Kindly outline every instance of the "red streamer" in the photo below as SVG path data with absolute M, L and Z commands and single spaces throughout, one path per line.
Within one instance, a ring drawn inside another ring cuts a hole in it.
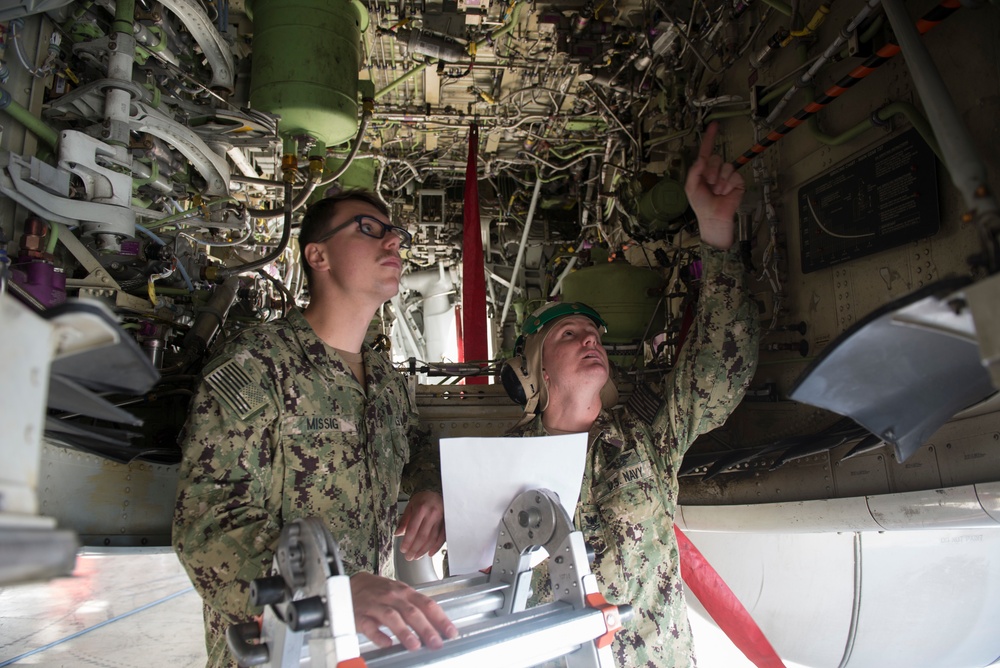
M 681 574 L 686 586 L 698 599 L 711 617 L 748 659 L 759 668 L 785 668 L 782 661 L 749 613 L 717 572 L 679 527 L 673 525 L 679 547 Z
M 461 361 L 488 361 L 485 277 L 484 260 L 479 204 L 477 158 L 478 148 L 478 126 L 474 123 L 470 126 L 469 147 L 464 196 L 463 229 L 462 338 L 459 344 Z M 489 381 L 487 376 L 467 377 L 466 384 L 485 384 Z

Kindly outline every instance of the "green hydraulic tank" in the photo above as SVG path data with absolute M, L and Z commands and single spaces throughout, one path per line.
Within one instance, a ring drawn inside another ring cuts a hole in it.
M 355 158 L 345 172 L 336 180 L 343 190 L 360 189 L 374 191 L 376 177 L 377 163 L 374 158 Z M 333 173 L 343 165 L 343 159 L 332 157 L 326 160 L 326 173 Z
M 645 335 L 650 336 L 663 330 L 665 324 L 662 308 L 657 308 L 662 291 L 663 279 L 657 271 L 620 262 L 612 262 L 590 266 L 569 274 L 563 281 L 562 300 L 569 302 L 582 302 L 597 310 L 608 325 L 608 330 L 603 339 L 606 344 L 627 344 L 638 343 Z
M 687 198 L 682 184 L 666 176 L 639 198 L 638 211 L 640 218 L 654 229 L 662 227 L 685 212 L 688 205 Z
M 307 135 L 327 146 L 335 146 L 353 138 L 358 128 L 358 80 L 361 34 L 368 26 L 368 13 L 358 0 L 256 0 L 247 10 L 252 15 L 254 27 L 250 96 L 251 107 L 280 116 L 279 133 L 287 139 Z

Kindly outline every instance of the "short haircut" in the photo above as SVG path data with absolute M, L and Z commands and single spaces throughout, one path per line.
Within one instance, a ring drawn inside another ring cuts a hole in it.
M 301 220 L 299 236 L 300 261 L 308 284 L 312 282 L 312 270 L 307 260 L 305 251 L 307 245 L 322 237 L 330 227 L 330 221 L 336 213 L 339 206 L 343 203 L 349 201 L 359 201 L 369 204 L 388 218 L 390 214 L 386 205 L 375 193 L 364 190 L 348 190 L 322 199 L 309 206 Z

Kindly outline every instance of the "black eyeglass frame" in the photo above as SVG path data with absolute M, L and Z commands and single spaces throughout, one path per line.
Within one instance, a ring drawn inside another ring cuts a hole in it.
M 376 217 L 366 214 L 359 214 L 346 222 L 333 228 L 320 237 L 308 243 L 320 243 L 324 242 L 343 229 L 357 223 L 360 233 L 375 239 L 383 239 L 387 233 L 392 232 L 400 239 L 400 248 L 411 248 L 412 236 L 406 229 L 386 223 Z M 376 234 L 371 231 L 366 231 L 366 223 L 378 224 L 381 234 Z

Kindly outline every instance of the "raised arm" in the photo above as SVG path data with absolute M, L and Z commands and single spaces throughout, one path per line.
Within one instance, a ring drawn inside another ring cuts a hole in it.
M 723 424 L 741 400 L 756 368 L 759 343 L 759 327 L 756 309 L 750 297 L 745 269 L 734 246 L 734 217 L 745 189 L 742 177 L 712 149 L 717 129 L 713 122 L 706 132 L 696 160 L 689 172 L 685 189 L 692 207 L 697 215 L 702 242 L 700 249 L 703 275 L 694 319 L 678 357 L 677 364 L 666 380 L 666 409 L 661 412 L 659 430 L 665 437 L 663 446 L 668 449 L 667 456 L 677 464 L 696 437 Z

